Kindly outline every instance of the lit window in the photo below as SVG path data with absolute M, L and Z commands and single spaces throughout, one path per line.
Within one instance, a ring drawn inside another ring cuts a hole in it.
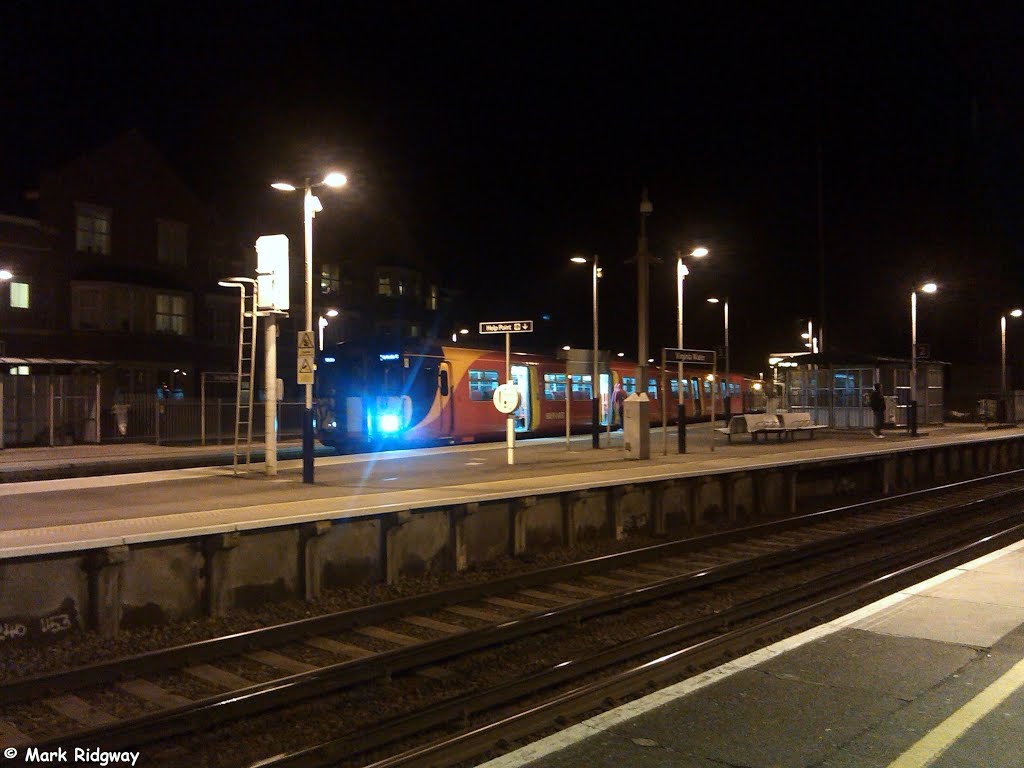
M 335 264 L 323 264 L 321 268 L 320 289 L 322 294 L 329 294 L 338 293 L 340 286 L 340 272 L 339 265 Z
M 9 369 L 9 374 L 13 376 L 19 376 L 17 375 L 25 376 L 29 375 L 30 371 L 29 366 L 23 365 L 21 366 L 14 366 Z
M 432 310 L 437 310 L 438 306 L 438 289 L 436 285 L 430 285 L 427 300 L 427 309 Z
M 588 400 L 592 399 L 591 375 L 571 375 L 571 400 Z
M 498 385 L 498 371 L 483 371 L 470 369 L 469 374 L 469 384 L 470 400 L 477 401 L 491 400 Z
M 629 394 L 636 392 L 636 377 L 627 377 L 623 376 L 621 381 L 622 385 L 622 389 Z
M 177 335 L 184 335 L 186 331 L 186 300 L 184 296 L 165 294 L 158 294 L 156 298 L 156 305 L 155 328 L 157 332 L 169 333 Z
M 10 308 L 27 309 L 30 307 L 30 295 L 29 284 L 21 282 L 12 282 L 9 284 Z
M 76 208 L 76 250 L 80 252 L 110 255 L 110 223 L 111 217 L 110 210 L 91 205 L 79 204 Z
M 418 338 L 420 335 L 420 327 L 414 323 L 409 326 L 409 337 L 414 338 Z
M 157 224 L 158 242 L 158 263 L 173 266 L 187 266 L 187 225 L 181 222 L 162 220 L 158 220 Z
M 386 296 L 390 297 L 392 294 L 392 290 L 390 276 L 383 275 L 378 277 L 378 288 L 377 293 L 381 296 Z
M 561 401 L 565 401 L 566 378 L 566 374 L 558 374 L 544 373 L 544 394 L 545 400 Z

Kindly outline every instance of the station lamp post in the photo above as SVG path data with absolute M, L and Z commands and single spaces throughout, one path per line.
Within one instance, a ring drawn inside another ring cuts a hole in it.
M 580 255 L 574 256 L 569 260 L 575 263 L 583 264 L 592 263 L 592 325 L 593 337 L 591 418 L 592 422 L 592 447 L 597 450 L 600 446 L 600 401 L 598 353 L 598 281 L 602 276 L 597 253 L 590 259 Z M 570 401 L 567 397 L 566 408 L 570 408 Z
M 1008 420 L 1008 391 L 1006 371 L 1006 330 L 1007 314 L 1012 317 L 1016 318 L 1020 318 L 1024 312 L 1021 308 L 1016 308 L 1001 316 L 1000 321 L 1001 353 L 1001 399 L 1003 404 L 1004 414 L 1004 420 Z
M 722 303 L 723 308 L 724 328 L 724 347 L 725 369 L 726 395 L 723 414 L 724 419 L 728 423 L 731 416 L 730 368 L 729 343 L 729 299 L 727 295 L 721 300 L 716 297 L 710 297 L 706 300 L 712 304 Z
M 680 252 L 677 255 L 677 348 L 684 349 L 683 323 L 684 310 L 684 286 L 685 278 L 689 273 L 688 267 L 684 262 L 684 254 Z M 677 368 L 678 403 L 677 408 L 677 425 L 678 453 L 686 453 L 686 431 L 685 408 L 683 381 L 683 363 L 679 362 Z M 708 255 L 708 249 L 702 246 L 694 248 L 688 256 L 695 258 L 702 258 Z M 693 397 L 698 396 L 694 392 Z
M 916 363 L 917 355 L 917 293 L 920 289 L 921 293 L 932 294 L 937 291 L 937 285 L 933 282 L 928 282 L 912 290 L 911 297 L 911 315 L 912 333 L 910 399 L 909 408 L 908 424 L 910 435 L 917 436 L 917 367 Z
M 323 209 L 318 198 L 311 193 L 314 188 L 324 187 L 339 188 L 347 184 L 347 177 L 343 173 L 331 172 L 320 182 L 312 184 L 307 176 L 304 185 L 304 261 L 305 333 L 311 338 L 313 333 L 312 320 L 312 224 L 315 214 Z M 303 461 L 302 482 L 308 484 L 314 483 L 313 440 L 312 382 L 306 382 L 305 387 L 305 399 L 303 423 L 302 457 Z M 296 186 L 287 182 L 279 181 L 270 185 L 280 191 L 292 192 L 297 190 Z

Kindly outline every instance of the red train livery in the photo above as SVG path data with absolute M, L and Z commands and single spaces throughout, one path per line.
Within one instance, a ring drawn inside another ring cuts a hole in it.
M 506 380 L 506 363 L 504 351 L 468 348 L 455 344 L 424 344 L 399 348 L 341 346 L 321 356 L 317 371 L 317 436 L 322 443 L 339 449 L 386 448 L 504 439 L 506 418 L 492 403 L 493 391 Z M 592 420 L 592 375 L 589 363 L 568 363 L 548 355 L 514 352 L 510 359 L 510 378 L 520 395 L 520 404 L 512 416 L 515 430 L 521 436 L 565 435 L 567 402 L 571 432 L 590 431 Z M 731 414 L 765 409 L 765 391 L 761 381 L 736 373 L 709 381 L 709 368 L 686 368 L 683 391 L 687 420 L 709 418 L 714 395 L 714 413 L 721 414 L 728 396 Z M 602 425 L 618 426 L 618 415 L 610 405 L 617 387 L 628 394 L 637 390 L 635 363 L 621 360 L 599 366 L 600 417 Z M 661 425 L 663 405 L 667 408 L 669 424 L 677 422 L 678 384 L 676 367 L 670 364 L 663 388 L 660 368 L 650 365 L 645 389 L 651 401 L 649 412 L 652 425 Z

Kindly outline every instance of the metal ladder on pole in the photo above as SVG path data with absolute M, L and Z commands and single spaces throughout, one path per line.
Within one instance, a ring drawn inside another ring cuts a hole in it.
M 235 422 L 233 456 L 233 472 L 237 475 L 239 471 L 248 472 L 251 464 L 251 458 L 255 363 L 256 355 L 258 290 L 256 281 L 250 278 L 233 277 L 220 282 L 221 286 L 238 287 L 240 295 L 238 360 L 236 383 Z

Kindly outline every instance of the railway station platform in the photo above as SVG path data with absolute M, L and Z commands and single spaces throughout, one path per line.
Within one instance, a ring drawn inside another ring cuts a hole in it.
M 484 768 L 709 768 L 732 765 L 747 768 L 874 768 L 992 768 L 1024 765 L 1024 542 L 1020 542 L 886 598 L 835 621 L 783 641 L 598 716 L 484 764 Z
M 317 458 L 314 484 L 301 483 L 301 459 L 280 460 L 276 476 L 263 475 L 258 464 L 248 474 L 235 475 L 230 466 L 209 466 L 209 449 L 167 448 L 161 460 L 190 461 L 201 465 L 183 469 L 0 483 L 0 621 L 11 619 L 27 627 L 71 608 L 78 624 L 109 634 L 140 621 L 170 621 L 227 613 L 272 599 L 318 598 L 323 590 L 475 567 L 508 556 L 523 556 L 600 539 L 627 540 L 635 534 L 672 537 L 1017 469 L 1024 467 L 1024 429 L 985 430 L 981 425 L 931 428 L 926 435 L 893 434 L 881 441 L 867 433 L 837 432 L 779 442 L 736 440 L 729 444 L 704 423 L 689 428 L 688 454 L 673 454 L 674 433 L 666 456 L 655 432 L 650 460 L 626 460 L 620 432 L 605 437 L 602 450 L 591 449 L 589 436 L 522 441 L 516 448 L 514 466 L 507 465 L 505 444 L 495 443 Z M 153 446 L 123 447 L 118 453 L 100 445 L 91 455 L 83 447 L 0 452 L 0 472 L 23 472 L 26 460 L 59 471 L 61 465 L 106 461 L 105 473 L 152 461 Z

